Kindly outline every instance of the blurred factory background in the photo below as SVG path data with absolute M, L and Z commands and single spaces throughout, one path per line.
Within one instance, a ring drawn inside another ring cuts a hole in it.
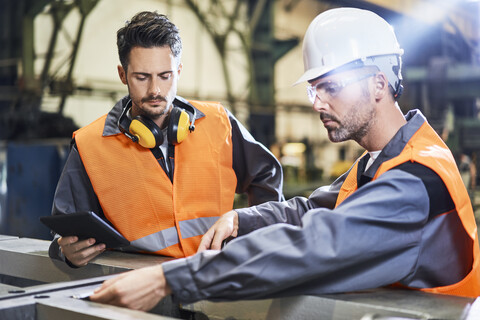
M 54 190 L 67 155 L 72 132 L 108 112 L 115 102 L 127 93 L 117 76 L 116 31 L 134 14 L 143 10 L 156 10 L 167 15 L 179 27 L 183 41 L 183 72 L 179 84 L 179 95 L 192 99 L 221 101 L 246 125 L 254 136 L 272 150 L 284 166 L 286 198 L 300 194 L 307 195 L 316 186 L 327 183 L 346 170 L 361 151 L 355 143 L 330 144 L 319 117 L 309 106 L 304 85 L 291 86 L 303 72 L 301 46 L 303 35 L 312 19 L 326 9 L 341 6 L 364 8 L 376 12 L 394 26 L 400 45 L 406 50 L 403 57 L 405 89 L 399 103 L 404 113 L 412 108 L 419 108 L 453 151 L 475 204 L 480 202 L 475 195 L 480 152 L 480 121 L 478 114 L 480 103 L 480 1 L 466 0 L 222 0 L 0 0 L 0 234 L 46 239 L 50 238 L 48 230 L 38 223 L 38 217 L 50 214 Z

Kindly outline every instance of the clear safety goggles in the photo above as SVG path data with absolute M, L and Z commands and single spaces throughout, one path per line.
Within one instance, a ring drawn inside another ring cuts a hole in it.
M 362 76 L 350 78 L 345 80 L 337 81 L 332 80 L 328 81 L 321 82 L 315 85 L 307 85 L 307 94 L 310 102 L 314 105 L 316 98 L 317 96 L 321 102 L 325 102 L 329 99 L 334 98 L 338 95 L 343 88 L 351 84 L 376 75 L 376 73 L 370 73 Z

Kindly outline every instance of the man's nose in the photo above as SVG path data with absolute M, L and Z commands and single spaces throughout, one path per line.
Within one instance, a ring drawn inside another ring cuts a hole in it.
M 321 101 L 319 97 L 317 95 L 315 98 L 315 103 L 314 101 L 313 107 L 314 111 L 319 112 L 326 110 L 329 106 L 328 103 Z
M 161 94 L 161 90 L 159 81 L 154 78 L 150 82 L 148 94 L 151 95 L 159 95 Z

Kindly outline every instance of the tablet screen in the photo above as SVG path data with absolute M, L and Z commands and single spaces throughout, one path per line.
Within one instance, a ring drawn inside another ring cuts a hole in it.
M 80 212 L 74 213 L 40 217 L 40 221 L 56 233 L 62 236 L 76 236 L 81 240 L 91 238 L 95 238 L 97 243 L 104 243 L 107 248 L 115 248 L 127 246 L 130 244 L 128 240 L 123 237 L 120 233 L 93 212 L 89 211 L 87 212 Z

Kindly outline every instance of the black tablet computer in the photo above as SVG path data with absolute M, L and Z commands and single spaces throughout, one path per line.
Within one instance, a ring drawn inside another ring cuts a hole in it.
M 96 243 L 104 243 L 107 248 L 116 248 L 128 246 L 130 242 L 111 226 L 95 214 L 94 212 L 89 211 L 87 212 L 80 212 L 74 213 L 40 217 L 40 221 L 56 233 L 62 236 L 76 236 L 80 239 L 96 238 Z

